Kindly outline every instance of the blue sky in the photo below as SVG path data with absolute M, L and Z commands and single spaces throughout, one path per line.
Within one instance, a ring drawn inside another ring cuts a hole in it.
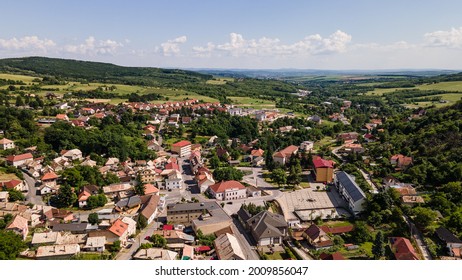
M 46 0 L 37 1 L 7 0 L 1 3 L 0 32 L 0 58 L 34 55 L 100 61 L 132 66 L 175 67 L 186 68 L 254 68 L 347 69 L 409 69 L 424 68 L 461 69 L 462 53 L 462 0 L 427 1 L 408 0 L 404 1 L 327 0 L 321 1 L 301 0 L 239 0 L 227 1 L 213 0 L 116 1 L 92 0 L 68 1 Z

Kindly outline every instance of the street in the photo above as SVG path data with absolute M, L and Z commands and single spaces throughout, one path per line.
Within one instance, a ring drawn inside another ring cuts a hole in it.
M 410 228 L 412 239 L 413 237 L 425 261 L 426 260 L 432 260 L 432 258 L 426 245 L 423 239 L 422 235 L 420 231 L 410 219 L 408 216 L 404 215 L 402 216 Z
M 45 203 L 43 201 L 41 196 L 36 194 L 36 189 L 35 185 L 36 183 L 35 179 L 30 176 L 24 172 L 21 173 L 23 174 L 25 183 L 28 189 L 28 192 L 26 196 L 26 201 L 27 201 L 35 205 L 45 205 Z

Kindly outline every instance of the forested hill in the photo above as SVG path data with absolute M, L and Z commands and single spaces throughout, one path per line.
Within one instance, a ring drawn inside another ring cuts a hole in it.
M 163 86 L 167 87 L 175 85 L 183 85 L 204 82 L 212 78 L 212 76 L 195 72 L 175 69 L 167 69 L 144 67 L 125 67 L 107 63 L 94 62 L 42 57 L 27 57 L 23 58 L 16 58 L 0 59 L 0 72 L 5 72 L 29 75 L 46 76 L 53 76 L 59 79 L 87 82 L 120 83 L 137 85 L 156 86 Z
M 390 134 L 389 140 L 397 152 L 414 156 L 414 165 L 406 171 L 405 175 L 410 180 L 422 185 L 427 184 L 437 186 L 451 182 L 462 181 L 462 101 L 458 101 L 457 103 L 451 106 L 435 109 L 429 109 L 422 118 L 407 122 L 397 119 L 387 122 L 387 127 Z

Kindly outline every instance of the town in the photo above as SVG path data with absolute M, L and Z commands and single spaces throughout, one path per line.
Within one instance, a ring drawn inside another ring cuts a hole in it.
M 398 126 L 390 114 L 373 106 L 365 107 L 364 99 L 329 97 L 310 108 L 313 114 L 301 114 L 296 110 L 246 105 L 184 97 L 181 101 L 125 101 L 117 104 L 50 91 L 41 94 L 17 93 L 16 86 L 7 83 L 4 88 L 17 99 L 15 104 L 1 103 L 0 116 L 4 121 L 0 133 L 0 230 L 2 238 L 15 248 L 0 250 L 1 258 L 47 259 L 188 260 L 259 260 L 282 259 L 305 260 L 384 259 L 411 260 L 461 258 L 460 217 L 441 206 L 431 209 L 427 206 L 438 202 L 457 205 L 461 180 L 439 184 L 445 195 L 432 194 L 424 187 L 426 180 L 416 168 L 421 161 L 409 147 L 390 147 L 391 130 Z M 407 124 L 434 117 L 436 108 L 403 110 Z M 314 93 L 303 88 L 296 90 L 292 100 L 310 98 Z

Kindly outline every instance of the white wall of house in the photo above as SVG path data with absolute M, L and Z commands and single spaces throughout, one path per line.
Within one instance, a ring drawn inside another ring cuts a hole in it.
M 167 190 L 172 189 L 177 189 L 181 188 L 182 184 L 182 180 L 180 179 L 166 179 L 165 182 L 165 187 Z

